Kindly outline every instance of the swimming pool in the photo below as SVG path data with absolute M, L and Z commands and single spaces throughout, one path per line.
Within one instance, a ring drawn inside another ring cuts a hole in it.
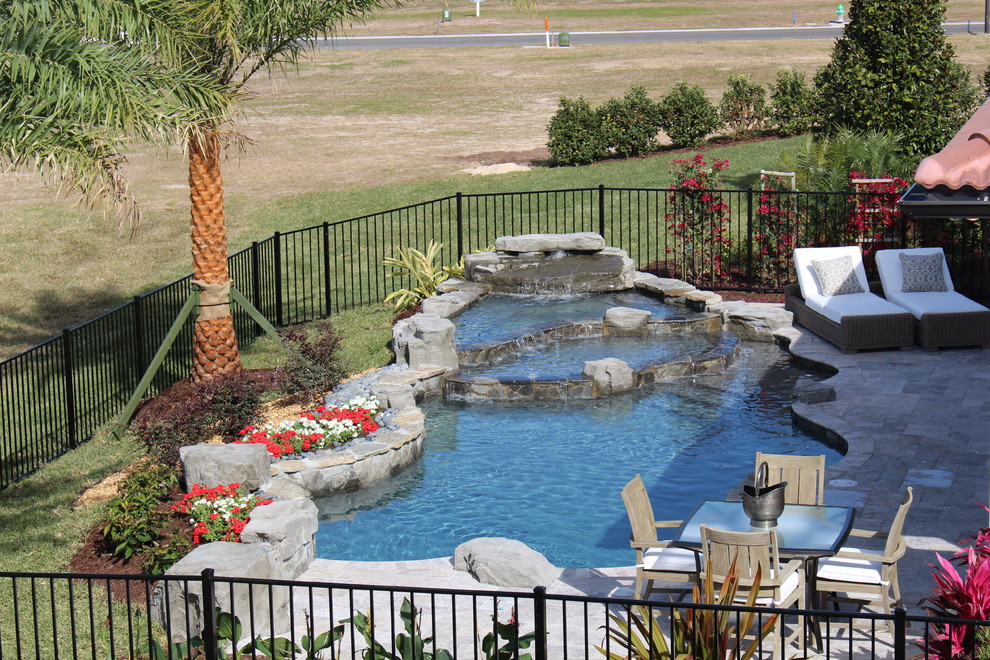
M 427 419 L 426 453 L 421 460 L 396 478 L 375 488 L 317 500 L 322 515 L 317 544 L 320 557 L 356 560 L 408 560 L 449 556 L 460 543 L 481 536 L 504 536 L 525 542 L 558 566 L 595 567 L 631 565 L 635 555 L 628 545 L 629 525 L 619 492 L 635 473 L 643 475 L 658 518 L 681 518 L 703 499 L 721 499 L 752 471 L 755 452 L 825 454 L 829 465 L 842 458 L 840 452 L 792 426 L 788 405 L 794 382 L 806 372 L 791 365 L 785 353 L 772 344 L 742 343 L 737 360 L 725 372 L 689 378 L 622 395 L 587 401 L 501 404 L 424 402 Z

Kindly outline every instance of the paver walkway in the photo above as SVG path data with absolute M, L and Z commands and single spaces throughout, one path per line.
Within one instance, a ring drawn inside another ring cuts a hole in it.
M 899 575 L 907 611 L 922 614 L 918 602 L 932 590 L 931 567 L 935 552 L 953 553 L 959 540 L 973 535 L 989 518 L 979 504 L 990 500 L 990 350 L 960 349 L 937 351 L 875 351 L 847 354 L 797 326 L 778 334 L 795 357 L 835 368 L 837 373 L 824 381 L 836 390 L 835 401 L 815 404 L 795 403 L 795 415 L 830 435 L 845 439 L 849 447 L 847 455 L 827 472 L 826 502 L 858 507 L 855 527 L 882 530 L 888 526 L 907 486 L 914 488 L 914 503 L 905 523 L 908 551 L 900 563 Z M 486 589 L 465 573 L 453 571 L 449 558 L 415 562 L 353 562 L 316 560 L 299 580 L 412 587 Z M 631 596 L 634 570 L 630 568 L 596 570 L 568 569 L 548 589 L 550 593 Z

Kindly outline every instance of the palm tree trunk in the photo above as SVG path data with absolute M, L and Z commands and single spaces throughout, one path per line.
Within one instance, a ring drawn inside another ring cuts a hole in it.
M 207 381 L 219 375 L 241 370 L 241 365 L 232 314 L 229 308 L 229 272 L 227 262 L 227 247 L 222 175 L 220 165 L 221 147 L 217 134 L 211 130 L 189 138 L 189 178 L 191 202 L 191 229 L 194 281 L 202 288 L 200 313 L 195 322 L 194 343 L 193 381 L 199 382 Z

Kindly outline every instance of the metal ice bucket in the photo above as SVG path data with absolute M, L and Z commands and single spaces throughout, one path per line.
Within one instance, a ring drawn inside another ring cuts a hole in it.
M 768 482 L 768 475 L 769 467 L 766 462 L 762 462 L 754 478 L 754 486 L 743 486 L 742 502 L 744 511 L 749 518 L 753 526 L 770 528 L 777 526 L 777 520 L 783 511 L 784 507 L 784 492 L 787 482 L 783 482 L 770 486 Z

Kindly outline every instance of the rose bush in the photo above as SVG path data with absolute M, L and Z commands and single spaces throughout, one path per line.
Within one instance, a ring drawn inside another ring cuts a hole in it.
M 358 397 L 338 407 L 319 407 L 312 413 L 303 413 L 298 419 L 265 425 L 259 428 L 250 424 L 240 431 L 243 439 L 234 442 L 245 444 L 264 444 L 273 458 L 296 455 L 304 452 L 330 448 L 378 430 L 379 425 L 375 418 L 381 406 L 376 399 Z
M 251 512 L 257 507 L 269 504 L 274 500 L 248 494 L 239 482 L 208 488 L 200 484 L 194 484 L 191 491 L 172 507 L 173 512 L 190 515 L 189 522 L 193 525 L 192 538 L 193 545 L 198 545 L 204 542 L 221 541 L 240 542 L 241 533 L 249 520 Z

